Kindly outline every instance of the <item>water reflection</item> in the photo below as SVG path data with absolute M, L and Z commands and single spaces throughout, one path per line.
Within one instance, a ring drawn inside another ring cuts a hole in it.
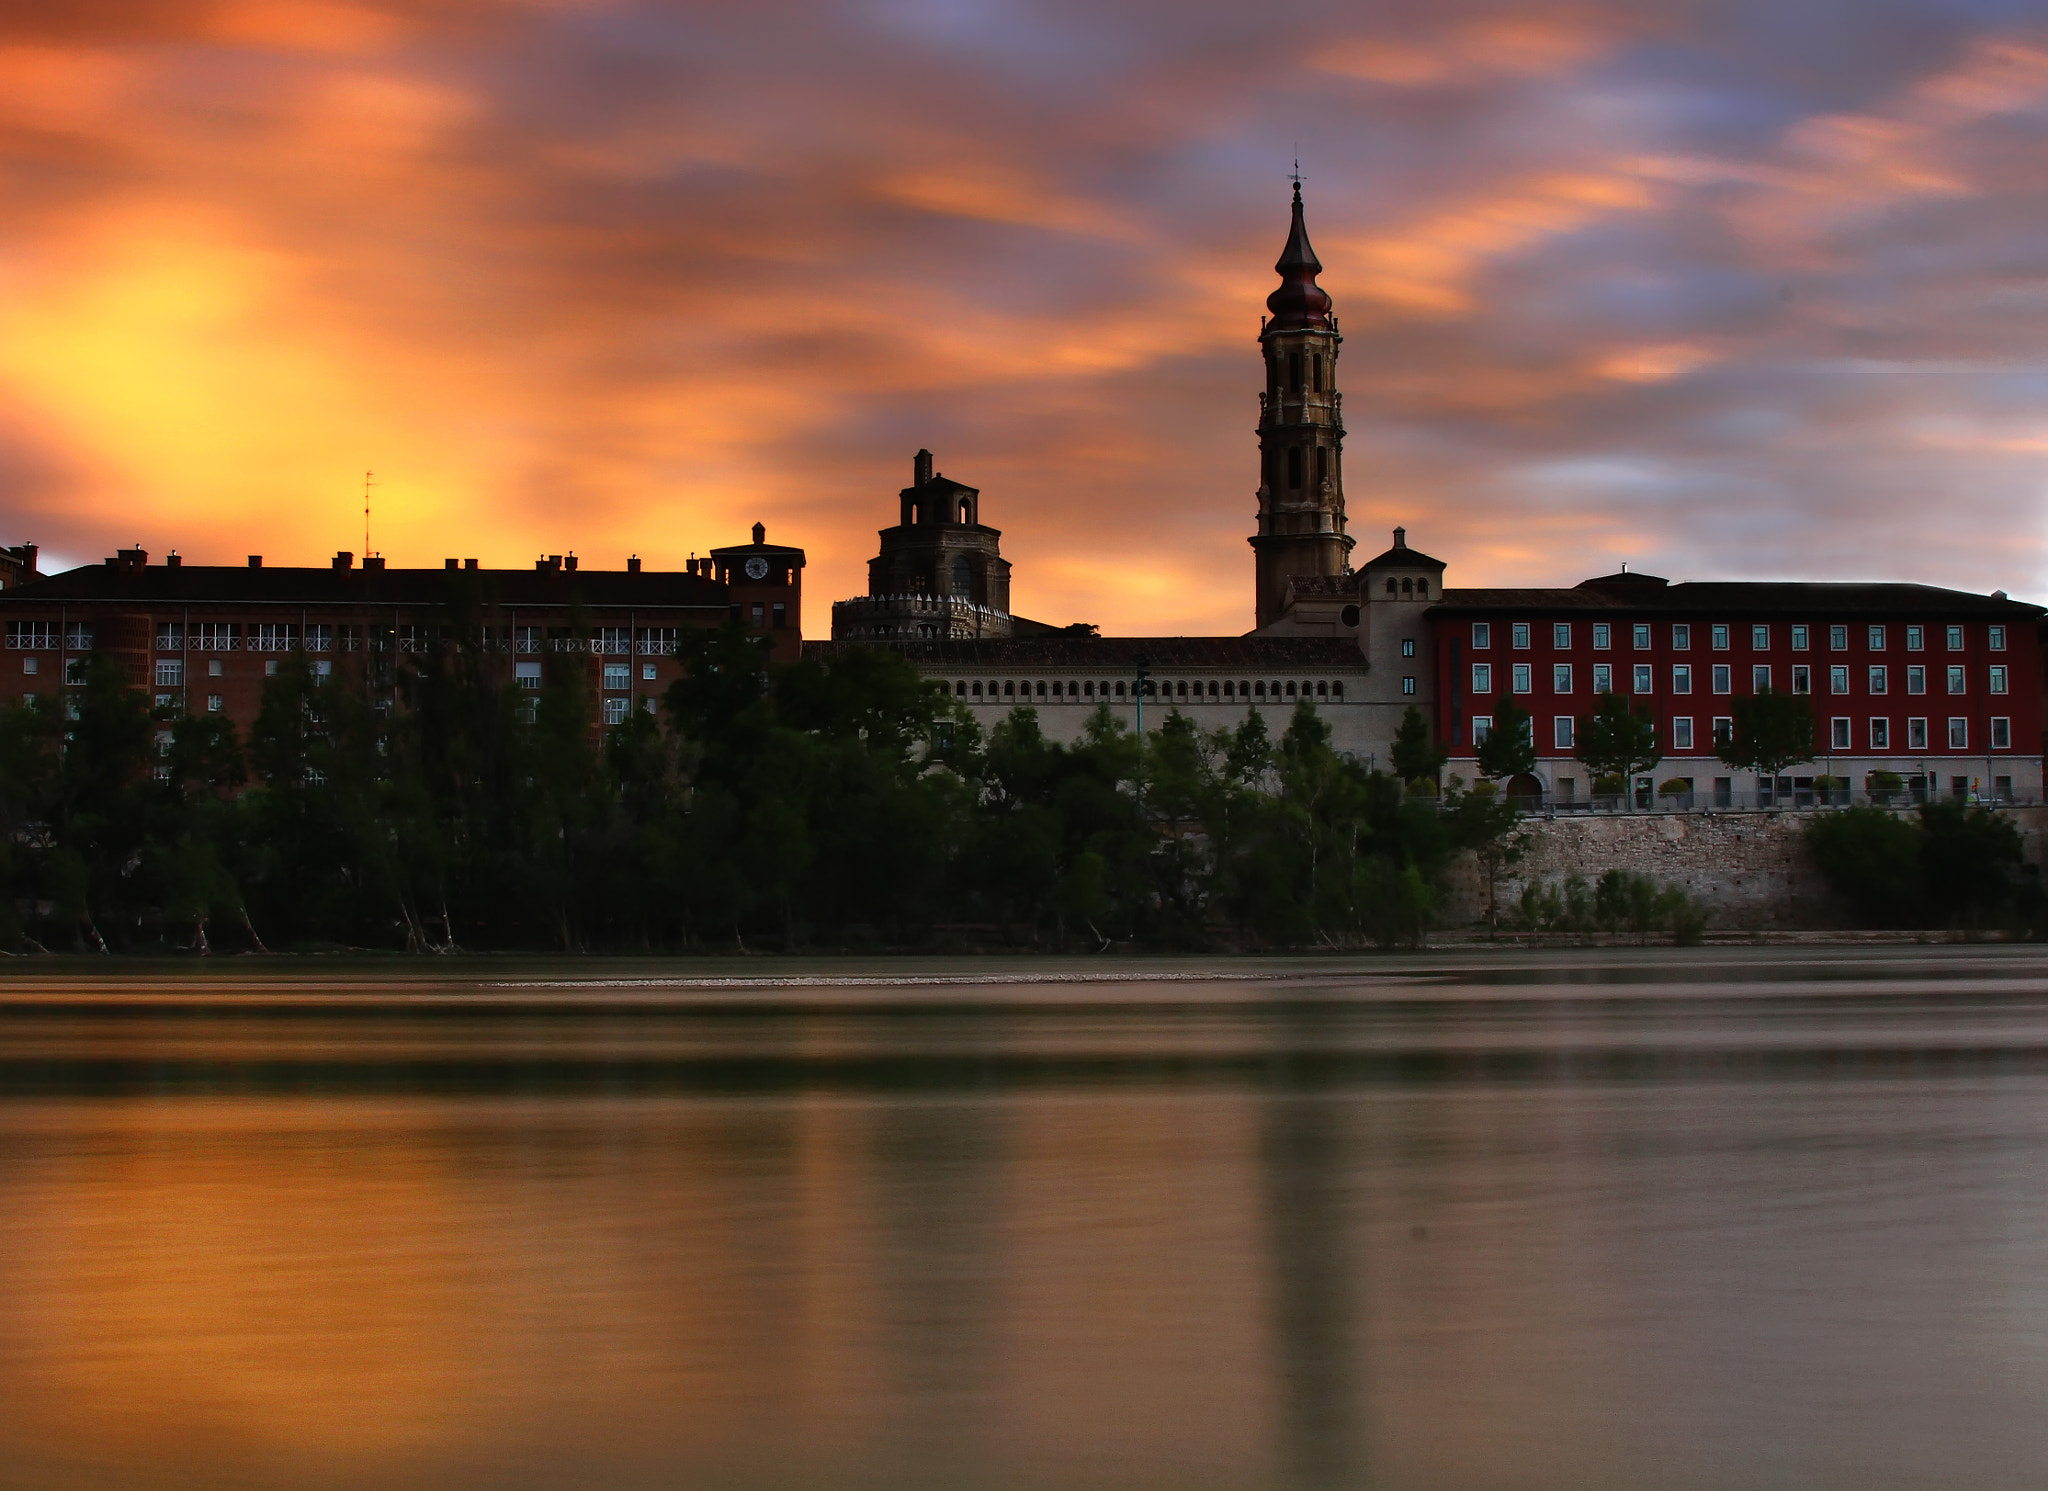
M 2025 950 L 1928 949 L 1875 956 L 1556 959 L 1526 967 L 1442 960 L 1234 981 L 570 993 L 509 1001 L 454 974 L 404 991 L 338 978 L 174 989 L 16 981 L 0 989 L 0 1473 L 9 1487 L 1232 1487 L 2037 1486 L 2048 1459 L 2048 962 Z

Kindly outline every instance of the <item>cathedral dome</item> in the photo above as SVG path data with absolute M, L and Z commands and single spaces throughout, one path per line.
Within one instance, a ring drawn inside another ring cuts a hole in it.
M 1295 183 L 1290 234 L 1275 268 L 1284 283 L 1268 297 L 1267 304 L 1273 318 L 1265 329 L 1271 331 L 1314 330 L 1333 331 L 1330 313 L 1334 305 L 1329 294 L 1315 283 L 1322 267 L 1311 247 L 1305 227 L 1299 181 Z

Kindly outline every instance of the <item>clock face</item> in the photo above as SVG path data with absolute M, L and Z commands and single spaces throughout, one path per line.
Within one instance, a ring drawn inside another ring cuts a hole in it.
M 766 578 L 769 572 L 769 565 L 767 560 L 759 555 L 747 559 L 745 566 L 745 572 L 748 578 L 758 581 Z

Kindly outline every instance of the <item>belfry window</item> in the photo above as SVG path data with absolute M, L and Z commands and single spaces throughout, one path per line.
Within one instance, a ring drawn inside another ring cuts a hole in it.
M 1289 366 L 1290 391 L 1298 393 L 1302 390 L 1303 382 L 1303 358 L 1301 353 L 1297 352 L 1290 355 Z
M 1290 489 L 1298 489 L 1302 486 L 1303 468 L 1302 453 L 1299 447 L 1289 448 L 1287 465 L 1288 469 L 1288 485 Z
M 1320 355 L 1312 356 L 1311 362 L 1313 391 L 1320 393 L 1323 389 L 1323 360 Z

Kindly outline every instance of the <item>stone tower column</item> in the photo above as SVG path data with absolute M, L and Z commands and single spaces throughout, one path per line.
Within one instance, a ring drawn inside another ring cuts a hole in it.
M 1263 322 L 1260 338 L 1267 370 L 1258 431 L 1261 455 L 1257 534 L 1249 540 L 1256 554 L 1256 626 L 1265 627 L 1281 616 L 1289 578 L 1298 575 L 1333 576 L 1347 573 L 1353 540 L 1346 532 L 1341 455 L 1344 430 L 1334 370 L 1341 340 L 1329 295 L 1315 283 L 1321 268 L 1306 235 L 1299 182 L 1295 183 L 1291 231 L 1276 268 L 1284 283 L 1267 299 L 1271 316 Z

